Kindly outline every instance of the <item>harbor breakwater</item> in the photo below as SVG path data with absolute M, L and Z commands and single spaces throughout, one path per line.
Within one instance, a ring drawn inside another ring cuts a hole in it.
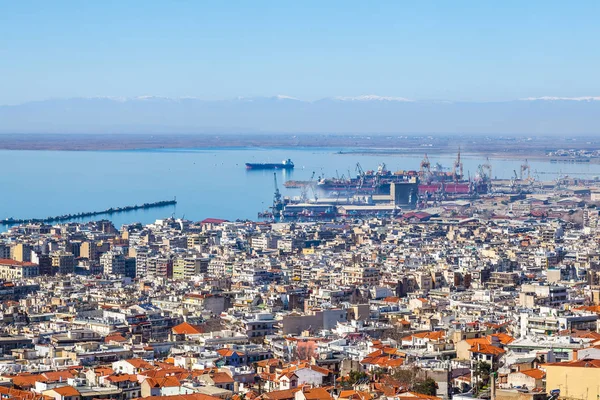
M 0 221 L 0 225 L 14 225 L 28 223 L 48 223 L 63 222 L 75 219 L 85 218 L 103 215 L 110 215 L 118 213 L 147 209 L 176 205 L 177 203 L 176 199 L 171 200 L 167 200 L 141 204 L 142 205 L 136 205 L 112 208 L 113 207 L 103 210 L 97 211 L 83 212 L 72 214 L 67 214 L 44 218 L 32 218 L 28 219 L 12 218 L 7 218 Z

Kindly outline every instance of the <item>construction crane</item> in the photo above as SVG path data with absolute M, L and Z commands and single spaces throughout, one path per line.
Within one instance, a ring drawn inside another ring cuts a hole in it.
M 364 179 L 365 173 L 360 164 L 360 163 L 357 162 L 356 166 L 356 170 L 358 174 L 359 179 L 358 182 L 357 189 L 358 191 L 362 187 L 364 183 Z
M 515 190 L 517 186 L 517 182 L 519 179 L 518 175 L 516 170 L 513 170 L 514 175 L 511 180 L 511 189 Z
M 310 179 L 306 184 L 302 185 L 301 190 L 300 198 L 301 202 L 307 202 L 308 200 L 308 191 L 309 185 L 314 191 L 313 185 L 313 181 L 315 174 L 315 172 L 313 171 Z
M 318 199 L 316 188 L 314 181 L 315 172 L 313 170 L 313 172 L 309 181 L 309 185 L 313 193 L 315 203 Z
M 482 170 L 484 171 L 488 171 L 485 174 L 490 181 L 492 180 L 492 166 L 490 162 L 489 157 L 486 157 L 486 164 L 485 162 L 482 166 Z
M 362 167 L 359 162 L 357 162 L 356 167 L 356 172 L 357 172 L 359 177 L 365 176 L 364 175 L 365 173 Z
M 459 147 L 457 157 L 453 165 L 453 175 L 456 183 L 457 182 L 463 177 L 463 165 L 461 159 L 461 150 L 459 145 Z
M 527 174 L 525 179 L 529 180 L 530 178 L 530 167 L 526 158 L 525 161 L 521 166 L 520 169 L 520 179 L 523 180 L 525 176 L 524 173 L 526 172 Z
M 425 154 L 423 159 L 420 164 L 420 173 L 421 177 L 424 181 L 428 181 L 431 175 L 431 164 L 428 158 L 427 154 Z
M 375 178 L 373 181 L 373 187 L 377 187 L 381 181 L 381 179 L 382 175 L 386 174 L 387 170 L 386 169 L 386 165 L 387 164 L 383 163 L 379 165 L 376 173 L 375 174 Z
M 275 218 L 280 215 L 283 210 L 283 203 L 281 194 L 278 187 L 277 179 L 277 175 L 278 174 L 274 173 L 274 189 L 275 189 L 274 193 L 272 211 Z

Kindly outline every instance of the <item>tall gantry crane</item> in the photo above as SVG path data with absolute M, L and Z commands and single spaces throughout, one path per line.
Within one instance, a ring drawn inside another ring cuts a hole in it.
M 530 166 L 527 159 L 525 159 L 525 162 L 521 165 L 520 170 L 520 179 L 523 180 L 525 179 L 530 180 L 531 176 L 531 173 Z M 526 171 L 526 176 L 525 174 Z
M 458 158 L 454 161 L 453 168 L 453 175 L 456 182 L 458 182 L 463 176 L 463 165 L 461 159 L 461 150 L 459 145 L 459 147 L 457 157 Z
M 428 181 L 431 175 L 431 164 L 428 158 L 427 154 L 425 154 L 423 159 L 420 164 L 420 173 L 421 177 L 424 181 Z
M 275 218 L 280 215 L 283 210 L 283 202 L 281 194 L 278 187 L 277 179 L 277 175 L 278 174 L 274 173 L 274 189 L 275 189 L 274 193 L 272 209 L 273 215 Z

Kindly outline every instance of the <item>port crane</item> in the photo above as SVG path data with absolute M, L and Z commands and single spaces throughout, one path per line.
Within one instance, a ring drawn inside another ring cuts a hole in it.
M 362 187 L 363 186 L 365 173 L 361 165 L 357 162 L 356 166 L 356 170 L 358 174 L 359 180 L 357 187 L 357 190 L 360 190 Z
M 309 183 L 309 185 L 313 193 L 315 203 L 318 199 L 316 188 L 316 186 L 313 181 L 314 179 L 315 173 L 313 170 Z
M 480 167 L 480 171 L 481 177 L 486 184 L 487 184 L 487 188 L 488 192 L 492 192 L 492 178 L 493 180 L 492 171 L 492 166 L 490 162 L 489 157 L 486 157 L 486 162 L 482 165 Z
M 461 151 L 460 146 L 458 150 L 457 158 L 454 162 L 453 167 L 453 174 L 455 182 L 458 182 L 463 176 L 463 165 L 461 159 Z
M 306 184 L 301 187 L 301 191 L 300 198 L 301 202 L 307 202 L 308 200 L 308 187 L 310 186 L 314 193 L 314 182 L 313 182 L 315 175 L 315 171 L 313 171 L 311 176 L 310 179 L 307 184 Z
M 387 167 L 385 163 L 381 163 L 378 167 L 377 171 L 375 174 L 375 178 L 373 181 L 373 187 L 377 187 L 380 184 L 382 175 L 383 175 L 386 173 L 387 169 L 386 170 Z
M 524 174 L 525 172 L 527 173 L 526 178 L 528 181 L 530 178 L 530 174 L 531 172 L 529 164 L 527 159 L 525 159 L 525 162 L 521 165 L 520 170 L 520 179 L 523 180 L 525 176 Z
M 274 193 L 272 209 L 273 217 L 276 218 L 280 216 L 283 210 L 283 206 L 284 206 L 281 194 L 278 187 L 277 179 L 277 175 L 278 174 L 274 173 L 274 189 L 275 189 Z
M 423 159 L 420 164 L 420 173 L 421 177 L 424 181 L 428 181 L 430 179 L 431 173 L 431 164 L 428 158 L 427 154 L 425 154 Z
M 512 190 L 516 190 L 517 186 L 517 183 L 519 179 L 516 169 L 512 171 L 514 175 L 512 178 L 510 184 L 511 182 L 511 188 Z
M 487 179 L 492 180 L 492 166 L 490 162 L 489 157 L 486 157 L 486 164 L 485 162 L 482 166 L 482 171 L 484 171 L 486 176 L 487 176 Z

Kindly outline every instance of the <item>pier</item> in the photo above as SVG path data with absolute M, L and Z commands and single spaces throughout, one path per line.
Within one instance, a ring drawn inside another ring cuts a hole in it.
M 110 215 L 118 213 L 138 210 L 156 208 L 174 205 L 178 204 L 175 198 L 173 200 L 169 200 L 146 203 L 140 205 L 136 205 L 113 208 L 112 207 L 104 210 L 98 211 L 82 212 L 74 214 L 68 214 L 57 216 L 37 219 L 35 218 L 27 219 L 7 218 L 3 220 L 0 220 L 0 225 L 12 225 L 28 223 L 49 223 L 69 221 L 68 220 L 92 217 L 102 215 Z

